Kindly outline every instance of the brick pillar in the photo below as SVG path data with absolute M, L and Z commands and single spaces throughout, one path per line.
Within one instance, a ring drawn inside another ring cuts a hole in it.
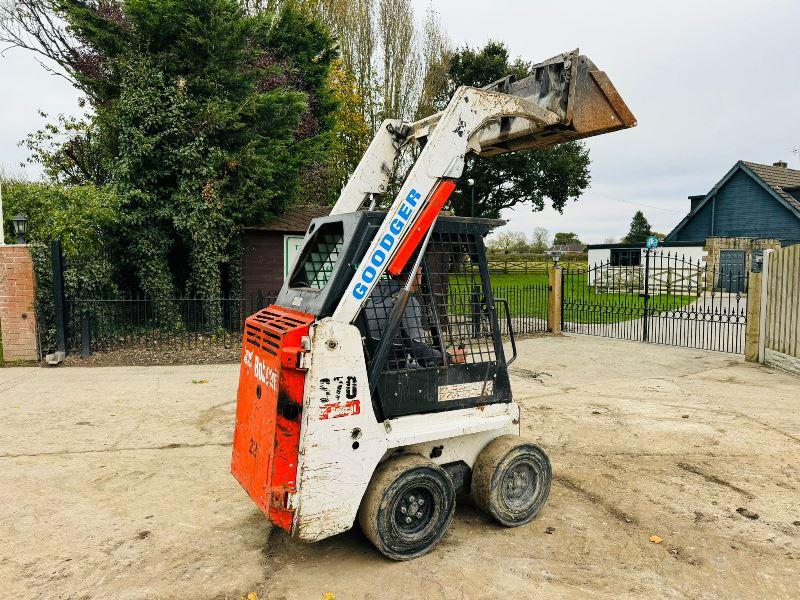
M 6 361 L 38 359 L 34 299 L 35 281 L 32 257 L 28 245 L 0 245 L 0 330 L 2 334 L 2 359 Z

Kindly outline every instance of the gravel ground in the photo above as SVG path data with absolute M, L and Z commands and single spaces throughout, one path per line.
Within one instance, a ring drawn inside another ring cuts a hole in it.
M 202 365 L 207 364 L 230 363 L 238 361 L 241 354 L 241 342 L 232 340 L 227 346 L 221 344 L 200 342 L 192 345 L 178 343 L 124 348 L 104 351 L 95 351 L 86 358 L 82 358 L 79 351 L 75 351 L 67 356 L 62 366 L 81 367 L 136 366 Z
M 433 554 L 403 564 L 386 561 L 357 530 L 308 546 L 272 529 L 228 472 L 237 376 L 236 365 L 82 368 L 8 368 L 0 372 L 0 598 L 98 598 L 239 599 L 252 592 L 260 599 L 317 599 L 332 591 L 336 599 L 477 598 L 800 598 L 800 378 L 743 362 L 738 356 L 572 335 L 520 341 L 520 357 L 511 370 L 514 391 L 522 407 L 524 434 L 542 445 L 552 457 L 555 480 L 550 500 L 533 524 L 511 530 L 494 525 L 466 500 L 460 501 L 451 530 Z

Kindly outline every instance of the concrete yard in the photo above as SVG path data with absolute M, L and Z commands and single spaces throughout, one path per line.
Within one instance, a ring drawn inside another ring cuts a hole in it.
M 549 502 L 533 523 L 513 530 L 496 526 L 465 500 L 459 502 L 452 528 L 434 553 L 400 564 L 383 559 L 357 529 L 311 546 L 295 542 L 269 525 L 228 471 L 237 379 L 237 365 L 82 368 L 0 368 L 0 598 L 237 599 L 253 592 L 261 599 L 318 599 L 330 591 L 339 599 L 595 598 L 800 598 L 800 378 L 744 362 L 741 356 L 581 336 L 532 338 L 519 343 L 520 357 L 511 369 L 515 394 L 522 407 L 524 433 L 549 451 L 556 477 Z

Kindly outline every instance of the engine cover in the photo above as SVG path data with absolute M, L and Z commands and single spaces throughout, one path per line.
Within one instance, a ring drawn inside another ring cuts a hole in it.
M 249 317 L 245 323 L 241 361 L 231 472 L 267 517 L 275 524 L 288 531 L 292 530 L 293 511 L 289 506 L 289 495 L 296 492 L 296 484 L 301 418 L 305 379 L 305 369 L 301 368 L 302 338 L 307 335 L 315 316 L 273 305 Z

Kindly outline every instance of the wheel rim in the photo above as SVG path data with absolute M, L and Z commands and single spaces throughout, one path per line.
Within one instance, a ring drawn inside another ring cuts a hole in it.
M 503 502 L 510 510 L 516 513 L 523 513 L 531 507 L 536 501 L 539 484 L 539 475 L 535 466 L 531 461 L 523 460 L 514 463 L 504 474 L 500 489 Z
M 405 534 L 413 534 L 421 531 L 432 521 L 434 500 L 431 491 L 422 487 L 411 487 L 403 491 L 399 496 L 394 508 L 393 515 L 394 524 L 398 530 Z

